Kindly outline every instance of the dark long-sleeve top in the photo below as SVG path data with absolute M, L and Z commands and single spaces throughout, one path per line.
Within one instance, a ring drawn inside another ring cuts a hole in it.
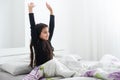
M 30 29 L 31 27 L 31 41 L 33 45 L 34 49 L 35 57 L 35 66 L 38 66 L 48 61 L 49 60 L 51 60 L 46 57 L 49 55 L 45 54 L 45 51 L 43 50 L 43 46 L 41 45 L 43 45 L 42 40 L 38 39 L 38 37 L 39 37 L 35 28 L 35 24 L 34 15 L 33 13 L 29 13 L 30 27 L 31 25 Z M 50 15 L 49 28 L 49 33 L 50 33 L 49 37 L 48 42 L 52 48 L 51 41 L 53 35 L 54 27 L 54 15 Z

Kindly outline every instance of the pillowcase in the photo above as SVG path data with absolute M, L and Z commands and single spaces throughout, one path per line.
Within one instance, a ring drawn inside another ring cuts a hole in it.
M 29 73 L 32 69 L 28 64 L 27 62 L 10 62 L 8 63 L 3 63 L 1 66 L 1 68 L 2 70 L 12 74 L 12 75 L 16 75 L 25 74 Z

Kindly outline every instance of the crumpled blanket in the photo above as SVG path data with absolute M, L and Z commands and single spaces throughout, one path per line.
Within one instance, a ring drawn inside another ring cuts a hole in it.
M 88 70 L 85 71 L 87 72 L 85 72 L 80 76 L 89 77 L 93 77 L 104 80 L 120 80 L 120 60 L 114 56 L 110 55 L 104 55 L 101 59 L 97 65 L 93 66 L 90 66 L 92 67 Z
M 51 60 L 40 66 L 36 67 L 26 76 L 25 76 L 23 80 L 53 80 L 49 77 L 54 77 L 58 76 L 59 77 L 63 77 L 65 78 L 77 76 L 80 77 L 92 77 L 104 80 L 120 80 L 120 60 L 117 58 L 111 55 L 106 55 L 104 56 L 103 56 L 99 62 L 95 65 L 89 66 L 88 68 L 84 68 L 84 65 L 83 68 L 85 69 L 82 69 L 82 67 L 78 67 L 81 69 L 71 69 L 73 68 L 68 66 L 70 65 L 65 65 L 60 62 L 56 59 L 55 58 Z
M 25 76 L 23 80 L 43 80 L 41 79 L 45 77 L 46 79 L 47 80 L 51 80 L 50 76 L 51 77 L 58 76 L 67 78 L 68 77 L 72 77 L 75 73 L 76 72 L 72 71 L 64 65 L 61 63 L 56 59 L 53 59 L 40 66 L 36 67 L 26 76 Z

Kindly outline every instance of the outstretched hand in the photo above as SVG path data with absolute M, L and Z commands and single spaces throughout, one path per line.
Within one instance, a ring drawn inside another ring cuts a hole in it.
M 28 5 L 29 13 L 32 13 L 33 9 L 35 6 L 33 2 L 30 2 Z
M 53 15 L 53 10 L 51 6 L 46 2 L 46 6 L 50 12 L 51 15 Z

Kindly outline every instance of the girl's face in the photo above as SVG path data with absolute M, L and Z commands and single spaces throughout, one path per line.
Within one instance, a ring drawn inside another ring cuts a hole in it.
M 48 27 L 46 27 L 42 29 L 40 36 L 40 38 L 44 40 L 48 40 L 49 38 L 49 32 Z

